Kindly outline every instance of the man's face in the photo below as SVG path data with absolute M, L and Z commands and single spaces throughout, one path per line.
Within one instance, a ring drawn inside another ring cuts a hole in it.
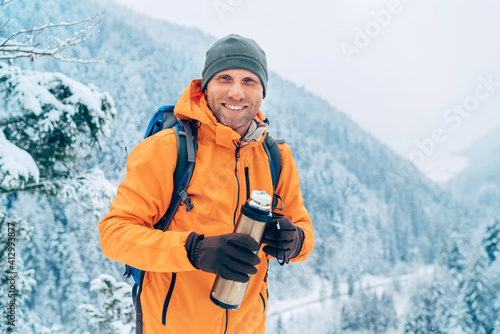
M 218 72 L 208 83 L 205 92 L 209 106 L 216 117 L 221 123 L 231 128 L 243 137 L 246 133 L 251 123 L 250 122 L 256 115 L 260 109 L 263 97 L 263 88 L 259 78 L 253 73 L 247 70 L 241 69 L 231 69 Z

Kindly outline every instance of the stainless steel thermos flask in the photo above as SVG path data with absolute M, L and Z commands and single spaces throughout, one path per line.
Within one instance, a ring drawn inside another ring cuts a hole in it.
M 235 228 L 234 233 L 240 233 L 248 235 L 256 240 L 260 244 L 266 225 L 272 217 L 270 204 L 272 200 L 271 196 L 264 191 L 253 191 L 249 200 L 242 206 L 240 218 Z M 210 299 L 219 307 L 230 310 L 237 309 L 240 305 L 243 299 L 248 283 L 242 283 L 228 280 L 217 275 L 211 292 Z M 254 253 L 258 254 L 259 250 Z

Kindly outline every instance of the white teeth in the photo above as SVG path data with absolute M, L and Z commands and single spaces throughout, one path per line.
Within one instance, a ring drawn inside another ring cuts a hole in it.
M 227 105 L 225 104 L 224 106 L 229 109 L 234 110 L 241 110 L 245 107 L 243 106 L 235 106 Z

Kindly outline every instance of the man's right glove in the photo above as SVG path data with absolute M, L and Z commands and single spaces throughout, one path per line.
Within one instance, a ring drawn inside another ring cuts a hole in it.
M 194 267 L 204 271 L 216 274 L 226 279 L 244 283 L 248 282 L 250 275 L 257 273 L 256 265 L 260 263 L 259 257 L 254 253 L 260 249 L 260 245 L 250 236 L 239 233 L 232 233 L 209 237 L 192 232 L 188 237 L 185 246 L 189 259 Z

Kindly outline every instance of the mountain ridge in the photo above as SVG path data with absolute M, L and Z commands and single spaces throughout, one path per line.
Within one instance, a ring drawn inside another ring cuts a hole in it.
M 478 213 L 481 216 L 495 215 L 500 213 L 500 177 L 498 173 L 500 169 L 500 127 L 497 127 L 485 135 L 474 142 L 473 144 L 458 153 L 467 158 L 469 165 L 456 176 L 447 183 L 447 187 L 453 192 L 456 197 L 467 203 L 481 208 Z

